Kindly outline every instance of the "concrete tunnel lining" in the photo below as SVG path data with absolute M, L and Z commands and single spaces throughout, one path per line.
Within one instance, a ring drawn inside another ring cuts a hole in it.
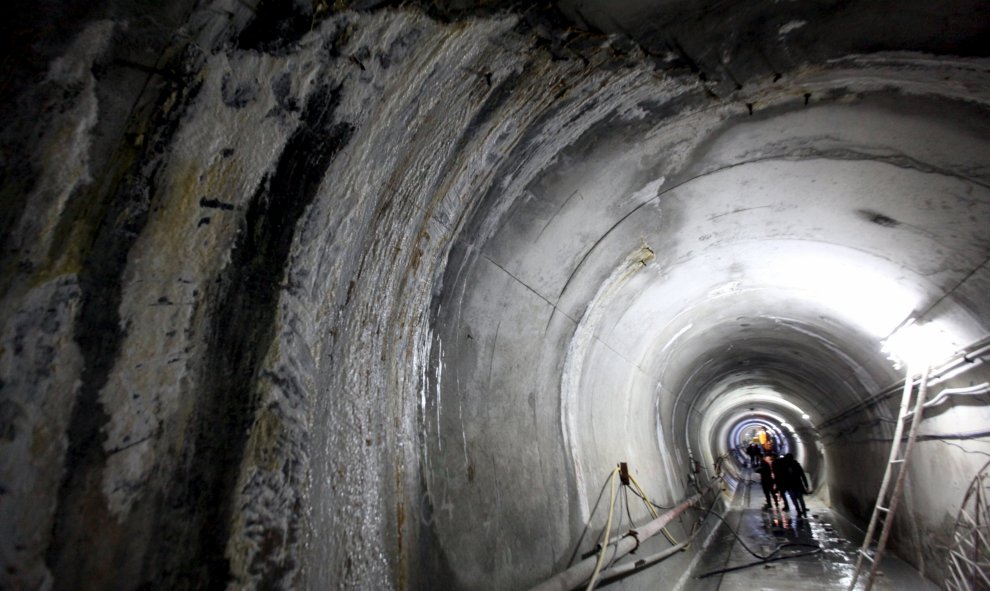
M 524 588 L 551 576 L 586 548 L 581 531 L 602 525 L 594 501 L 614 463 L 627 460 L 654 500 L 669 505 L 685 497 L 730 445 L 725 431 L 750 415 L 795 425 L 795 443 L 824 496 L 855 521 L 867 516 L 889 445 L 890 391 L 903 376 L 880 352 L 880 340 L 912 314 L 937 324 L 948 352 L 985 339 L 989 328 L 990 181 L 987 61 L 960 20 L 966 1 L 943 8 L 952 30 L 932 36 L 925 10 L 893 17 L 905 27 L 878 39 L 860 32 L 873 8 L 826 14 L 821 7 L 750 4 L 710 24 L 677 2 L 639 3 L 606 19 L 594 2 L 567 2 L 557 12 L 393 6 L 334 7 L 221 0 L 162 9 L 168 22 L 114 20 L 114 6 L 100 6 L 72 46 L 59 42 L 43 81 L 22 97 L 4 138 L 29 128 L 11 151 L 28 172 L 4 198 L 0 363 L 3 496 L 0 586 L 111 589 L 147 585 L 262 588 Z M 982 399 L 940 407 L 926 425 L 925 474 L 952 487 L 945 499 L 915 478 L 896 549 L 918 567 L 935 564 L 969 478 L 990 416 Z M 699 553 L 687 551 L 622 584 L 632 590 L 689 577 Z M 745 23 L 765 36 L 746 43 L 732 32 Z M 943 434 L 970 439 L 962 452 L 941 444 Z M 693 529 L 686 518 L 668 528 L 680 540 Z M 944 383 L 966 385 L 987 366 Z M 726 35 L 716 43 L 705 42 L 709 24 Z
M 649 479 L 649 491 L 666 504 L 685 495 L 688 447 L 706 467 L 727 450 L 718 425 L 753 400 L 718 383 L 741 380 L 751 387 L 774 387 L 820 421 L 899 380 L 899 373 L 880 351 L 881 340 L 911 315 L 924 310 L 985 261 L 986 232 L 960 235 L 952 229 L 969 215 L 987 218 L 988 189 L 978 175 L 986 142 L 977 132 L 933 115 L 943 108 L 969 110 L 969 105 L 921 94 L 913 72 L 908 96 L 891 94 L 889 76 L 869 92 L 808 107 L 795 101 L 756 117 L 736 116 L 713 128 L 670 179 L 656 176 L 650 144 L 658 130 L 595 130 L 540 175 L 524 201 L 504 215 L 508 219 L 484 251 L 482 276 L 498 274 L 500 288 L 472 275 L 467 291 L 503 293 L 496 303 L 484 298 L 485 319 L 455 320 L 494 340 L 491 359 L 465 360 L 489 371 L 490 389 L 539 415 L 550 413 L 539 401 L 556 395 L 535 393 L 534 374 L 562 372 L 560 413 L 564 442 L 512 443 L 524 433 L 499 430 L 475 446 L 513 450 L 533 463 L 524 473 L 545 475 L 550 463 L 562 462 L 573 472 L 572 533 L 588 519 L 603 477 L 617 461 L 627 461 Z M 828 471 L 815 430 L 799 428 L 795 434 L 813 481 L 823 482 Z M 978 311 L 964 308 L 955 325 L 946 329 L 959 349 L 982 336 Z M 574 330 L 562 370 L 539 342 L 561 343 L 560 326 Z M 552 429 L 554 421 L 538 415 L 525 424 Z M 782 416 L 793 425 L 802 424 L 801 416 L 784 407 Z M 517 514 L 524 523 L 537 518 L 532 507 Z M 698 366 L 706 358 L 724 361 L 716 369 Z M 677 407 L 701 406 L 696 419 Z M 960 145 L 951 157 L 934 146 Z M 911 228 L 910 233 L 885 231 L 888 224 Z M 758 407 L 779 412 L 780 406 L 764 400 Z M 843 72 L 834 84 L 841 89 L 850 76 Z M 865 75 L 852 74 L 867 86 L 874 86 Z M 676 356 L 664 351 L 676 339 Z M 448 356 L 447 367 L 465 362 Z M 552 376 L 539 385 L 554 388 Z M 937 80 L 927 90 L 938 96 Z M 739 321 L 760 318 L 755 326 Z

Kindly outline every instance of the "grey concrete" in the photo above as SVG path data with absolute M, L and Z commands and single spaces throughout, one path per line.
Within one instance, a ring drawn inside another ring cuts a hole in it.
M 0 99 L 0 587 L 30 589 L 243 588 L 520 589 L 535 585 L 589 550 L 606 517 L 595 501 L 616 463 L 626 461 L 654 503 L 669 507 L 689 495 L 739 441 L 739 425 L 770 424 L 805 465 L 823 504 L 856 524 L 868 518 L 887 458 L 901 370 L 881 351 L 882 341 L 911 316 L 935 328 L 926 341 L 934 364 L 959 359 L 952 371 L 935 371 L 933 389 L 976 384 L 990 377 L 981 349 L 990 334 L 990 62 L 990 5 L 982 0 L 808 3 L 568 0 L 536 7 L 457 1 L 400 3 L 209 0 L 173 4 L 51 1 L 10 7 Z M 902 559 L 935 582 L 945 577 L 946 552 L 965 491 L 990 454 L 988 397 L 949 401 L 926 418 L 892 545 Z M 645 590 L 709 569 L 696 546 L 616 584 Z M 746 478 L 731 458 L 723 466 L 729 486 Z M 684 518 L 669 533 L 683 540 L 696 524 Z M 648 511 L 634 502 L 629 516 L 641 523 Z

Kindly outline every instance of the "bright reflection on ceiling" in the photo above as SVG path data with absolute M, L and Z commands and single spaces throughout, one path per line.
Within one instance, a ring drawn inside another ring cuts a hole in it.
M 753 281 L 777 284 L 786 289 L 800 292 L 801 299 L 822 305 L 876 337 L 884 337 L 914 311 L 921 296 L 892 279 L 897 274 L 865 264 L 869 262 L 831 249 L 792 249 L 778 254 L 753 271 L 757 275 Z
M 895 262 L 863 250 L 810 240 L 743 240 L 712 247 L 666 266 L 660 263 L 651 263 L 652 276 L 643 273 L 640 283 L 629 283 L 631 305 L 621 309 L 622 318 L 612 323 L 606 338 L 615 349 L 638 351 L 643 345 L 644 318 L 657 328 L 649 332 L 659 335 L 655 348 L 638 353 L 643 358 L 658 354 L 657 359 L 666 360 L 689 340 L 715 326 L 736 324 L 739 317 L 785 318 L 810 326 L 818 325 L 823 318 L 847 334 L 856 333 L 874 338 L 877 343 L 930 301 L 932 287 L 922 283 L 914 273 Z
M 713 402 L 709 411 L 714 416 L 742 407 L 761 405 L 761 409 L 765 410 L 764 404 L 770 404 L 790 410 L 797 416 L 804 418 L 810 418 L 809 414 L 796 404 L 792 402 L 779 392 L 770 388 L 759 386 L 744 386 L 726 392 Z

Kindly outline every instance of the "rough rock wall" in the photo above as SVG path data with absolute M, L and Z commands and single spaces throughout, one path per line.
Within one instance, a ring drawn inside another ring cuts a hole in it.
M 255 16 L 239 2 L 201 5 L 166 48 L 120 140 L 95 136 L 100 119 L 124 115 L 98 99 L 100 65 L 121 23 L 103 19 L 84 29 L 73 48 L 49 67 L 55 85 L 45 91 L 57 108 L 41 115 L 33 150 L 47 156 L 4 239 L 5 252 L 16 254 L 21 267 L 5 264 L 2 321 L 2 530 L 3 587 L 17 588 L 166 588 L 417 587 L 432 581 L 455 583 L 422 516 L 417 429 L 429 349 L 429 306 L 452 241 L 483 196 L 518 187 L 591 123 L 595 93 L 621 94 L 624 80 L 638 79 L 603 39 L 579 40 L 580 52 L 536 32 L 532 24 L 507 15 L 442 24 L 417 10 L 335 13 L 264 2 Z M 109 153 L 104 166 L 88 166 L 90 150 Z

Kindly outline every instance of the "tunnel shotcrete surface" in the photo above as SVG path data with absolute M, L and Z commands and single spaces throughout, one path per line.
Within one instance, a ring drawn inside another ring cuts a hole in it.
M 115 1 L 15 3 L 6 25 L 0 208 L 0 589 L 527 589 L 548 579 L 591 550 L 605 519 L 598 505 L 611 471 L 623 461 L 654 503 L 672 507 L 723 474 L 722 508 L 749 474 L 737 450 L 744 434 L 764 424 L 803 463 L 819 499 L 856 524 L 869 519 L 888 455 L 904 372 L 892 336 L 923 325 L 932 391 L 985 383 L 990 327 L 990 6 L 981 0 L 811 3 L 564 0 L 537 6 L 490 2 L 184 1 L 163 6 Z M 988 396 L 971 396 L 940 404 L 923 422 L 892 544 L 894 553 L 935 582 L 945 580 L 954 527 L 968 488 L 990 454 Z M 699 542 L 618 584 L 627 589 L 677 588 L 699 571 L 703 544 L 718 524 L 697 511 L 672 522 L 665 535 Z M 642 544 L 644 554 L 667 547 L 660 536 Z

